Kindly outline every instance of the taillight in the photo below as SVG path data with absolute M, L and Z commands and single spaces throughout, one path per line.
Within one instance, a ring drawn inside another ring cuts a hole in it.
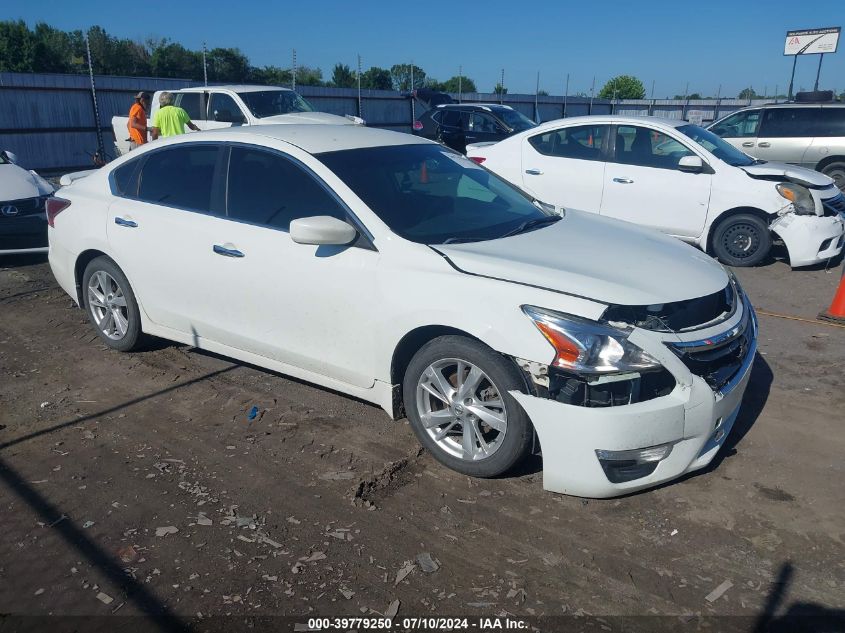
M 52 196 L 46 199 L 46 209 L 48 225 L 54 227 L 54 222 L 57 215 L 71 204 L 69 200 L 62 198 Z
M 423 125 L 420 121 L 416 120 L 413 123 L 413 128 L 415 131 L 419 131 L 423 129 Z
M 469 159 L 480 165 L 481 164 L 486 161 L 486 157 L 470 156 Z

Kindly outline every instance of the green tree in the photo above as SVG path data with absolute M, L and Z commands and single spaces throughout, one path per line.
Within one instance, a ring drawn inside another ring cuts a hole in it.
M 741 90 L 737 98 L 740 99 L 754 99 L 758 97 L 757 93 L 754 91 L 753 87 L 748 87 Z
M 393 89 L 399 91 L 406 92 L 426 86 L 426 74 L 424 70 L 416 65 L 406 64 L 396 64 L 391 67 L 390 72 Z M 413 87 L 411 84 L 411 78 L 413 74 Z
M 319 86 L 324 85 L 324 83 L 321 69 L 307 66 L 299 66 L 296 70 L 296 81 L 297 85 Z
M 645 89 L 642 83 L 638 78 L 628 75 L 619 75 L 607 81 L 598 94 L 598 98 L 609 99 L 643 99 L 645 96 Z
M 378 90 L 392 90 L 392 79 L 390 70 L 378 67 L 371 67 L 362 74 L 361 80 L 362 88 Z
M 185 49 L 182 45 L 165 41 L 151 52 L 150 64 L 153 75 L 159 77 L 193 79 L 197 80 L 202 79 L 202 63 L 201 54 Z
M 537 94 L 539 95 L 537 96 L 549 96 L 549 94 L 546 90 L 540 89 Z
M 21 72 L 34 72 L 34 38 L 23 20 L 17 21 L 0 21 L 0 71 Z
M 208 77 L 210 81 L 228 83 L 237 83 L 246 81 L 249 76 L 250 70 L 249 62 L 246 56 L 237 48 L 214 48 L 208 52 L 206 57 Z M 200 68 L 200 75 L 202 75 L 202 56 L 199 52 Z
M 357 87 L 357 79 L 356 75 L 348 65 L 337 63 L 334 67 L 332 74 L 331 83 L 332 86 L 343 88 L 350 88 Z
M 705 98 L 699 93 L 695 92 L 688 95 L 682 95 L 676 94 L 674 97 L 675 100 L 682 100 L 686 99 L 693 100 L 699 100 Z
M 292 74 L 290 69 L 285 69 L 271 65 L 262 67 L 251 67 L 249 72 L 248 79 L 251 83 L 262 85 L 277 86 L 288 86 L 291 84 Z
M 461 93 L 474 93 L 478 91 L 474 82 L 471 78 L 465 76 L 463 77 L 454 76 L 440 84 L 440 91 L 457 94 L 459 91 L 459 84 Z
M 45 23 L 41 22 L 36 24 L 34 35 L 33 67 L 38 68 L 40 72 L 46 72 L 67 73 L 73 70 L 73 47 L 69 34 L 54 28 Z
M 505 94 L 509 93 L 507 88 L 502 86 L 500 83 L 496 83 L 495 87 L 494 88 L 494 93 L 497 94 Z

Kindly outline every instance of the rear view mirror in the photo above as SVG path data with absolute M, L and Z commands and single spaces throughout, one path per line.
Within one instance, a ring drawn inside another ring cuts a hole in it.
M 347 245 L 354 241 L 358 234 L 355 228 L 342 220 L 329 216 L 312 216 L 291 221 L 289 230 L 291 238 L 294 242 L 301 244 L 320 245 Z
M 678 163 L 678 170 L 689 172 L 702 172 L 704 165 L 702 159 L 698 156 L 691 155 L 693 156 L 685 156 L 681 158 Z

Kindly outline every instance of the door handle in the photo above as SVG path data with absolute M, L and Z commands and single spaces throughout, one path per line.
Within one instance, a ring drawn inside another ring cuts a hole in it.
M 137 228 L 138 224 L 136 222 L 119 217 L 115 217 L 114 221 L 116 225 L 132 228 Z
M 213 252 L 223 256 L 237 258 L 241 258 L 245 256 L 244 253 L 236 249 L 232 249 L 226 248 L 220 245 L 215 244 L 213 247 Z
M 613 178 L 613 181 L 617 183 L 624 184 L 631 184 L 635 182 L 631 179 L 622 177 L 624 178 Z
M 759 142 L 758 145 L 758 147 L 767 148 L 771 147 L 771 144 L 768 142 Z
M 752 147 L 754 146 L 754 142 L 748 141 L 744 142 L 742 144 L 743 147 Z
M 541 170 L 537 169 L 527 169 L 526 168 L 525 173 L 531 175 L 542 175 L 543 173 Z

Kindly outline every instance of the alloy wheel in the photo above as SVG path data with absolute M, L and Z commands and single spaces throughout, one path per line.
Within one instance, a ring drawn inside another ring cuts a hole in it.
M 416 404 L 420 420 L 426 432 L 443 451 L 462 460 L 476 461 L 490 457 L 500 448 L 507 431 L 507 414 L 501 392 L 485 372 L 475 365 L 465 360 L 449 358 L 440 360 L 428 366 L 418 380 Z
M 127 303 L 123 291 L 117 281 L 108 273 L 100 270 L 94 273 L 90 278 L 87 290 L 88 305 L 97 327 L 110 339 L 117 341 L 125 338 L 129 325 L 129 313 Z

